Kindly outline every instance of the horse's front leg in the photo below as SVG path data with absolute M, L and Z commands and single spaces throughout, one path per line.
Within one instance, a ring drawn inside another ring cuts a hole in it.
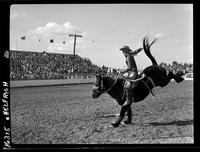
M 122 106 L 119 117 L 118 118 L 115 122 L 114 122 L 110 124 L 114 127 L 118 127 L 120 123 L 124 117 L 127 110 L 130 106 L 131 105 L 124 105 L 126 106 Z
M 116 122 L 112 123 L 112 126 L 117 127 L 118 127 L 120 123 L 124 117 L 127 110 L 128 110 L 128 116 L 131 120 L 130 116 L 130 112 L 132 101 L 135 99 L 132 97 L 132 93 L 130 88 L 127 88 L 125 89 L 126 93 L 126 100 L 124 104 L 122 106 L 119 117 Z
M 126 124 L 130 124 L 132 119 L 132 110 L 130 105 L 127 110 L 128 118 L 123 122 Z

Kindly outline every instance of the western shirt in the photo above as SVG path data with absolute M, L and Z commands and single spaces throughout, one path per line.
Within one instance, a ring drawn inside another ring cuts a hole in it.
M 138 49 L 133 52 L 129 53 L 125 56 L 126 60 L 125 59 L 127 67 L 127 69 L 123 72 L 133 71 L 137 72 L 137 66 L 135 61 L 134 56 L 142 50 L 142 48 L 140 48 Z

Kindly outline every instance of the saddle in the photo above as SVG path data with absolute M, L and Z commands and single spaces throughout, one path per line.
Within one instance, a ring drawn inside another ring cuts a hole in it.
M 131 78 L 127 77 L 126 77 L 122 75 L 122 77 L 124 80 L 132 82 L 136 82 L 143 79 L 145 76 L 145 75 L 146 74 L 142 73 L 138 75 L 137 75 L 136 79 L 134 79 L 130 77 Z
M 149 86 L 143 79 L 146 77 L 148 80 L 148 82 L 149 80 L 154 88 L 155 86 L 154 82 L 151 77 L 147 76 L 143 73 L 142 73 L 138 75 L 136 79 L 127 78 L 122 76 L 125 81 L 124 87 L 126 88 L 130 88 L 131 89 L 135 86 L 135 82 L 142 81 L 143 83 L 149 91 L 149 93 L 150 91 L 152 95 L 155 96 L 153 92 L 152 91 L 152 90 Z

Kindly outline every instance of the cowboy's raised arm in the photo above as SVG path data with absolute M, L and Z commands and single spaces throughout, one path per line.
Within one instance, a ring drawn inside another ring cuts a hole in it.
M 144 49 L 142 48 L 140 48 L 136 50 L 131 53 L 131 54 L 136 55 L 141 51 Z

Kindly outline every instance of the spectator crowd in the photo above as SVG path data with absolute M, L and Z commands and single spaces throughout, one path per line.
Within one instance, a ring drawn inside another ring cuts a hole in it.
M 176 62 L 178 61 L 173 61 L 172 64 L 168 64 L 163 62 L 160 63 L 160 66 L 164 67 L 168 72 L 171 71 L 175 74 L 176 73 L 179 71 L 181 71 L 185 74 L 194 72 L 193 71 L 193 64 L 191 63 L 183 63 L 185 64 L 181 63 Z
M 75 55 L 75 65 L 73 69 L 74 60 L 74 56 L 70 54 L 61 54 L 42 52 L 12 51 L 14 50 L 10 51 L 10 80 L 27 80 L 48 79 L 65 79 L 70 78 L 73 76 L 85 78 L 83 77 L 91 77 L 102 70 L 102 68 L 91 63 L 90 59 L 84 58 L 84 59 L 77 55 Z
M 80 56 L 76 55 L 75 56 L 75 65 L 74 62 L 74 56 L 70 54 L 61 54 L 42 52 L 15 51 L 11 49 L 10 54 L 10 80 L 21 80 L 56 79 L 67 79 L 72 77 L 81 78 L 92 78 L 97 73 L 103 73 L 114 77 L 118 74 L 120 69 L 115 69 L 104 66 L 101 67 L 94 64 L 93 65 L 89 58 L 81 58 Z M 162 62 L 160 65 L 169 71 L 170 70 L 176 73 L 178 71 L 183 71 L 184 73 L 185 74 L 193 71 L 193 64 L 189 64 L 185 63 L 183 64 L 173 61 L 172 65 Z

